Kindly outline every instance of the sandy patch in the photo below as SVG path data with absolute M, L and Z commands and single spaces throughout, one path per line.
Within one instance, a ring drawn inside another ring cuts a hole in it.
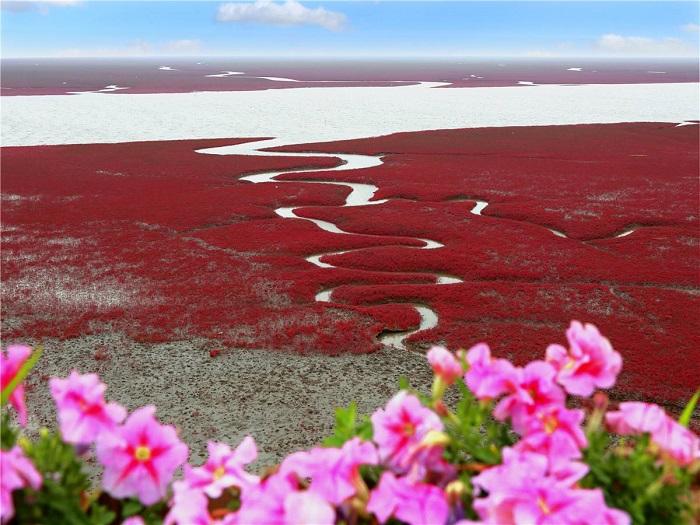
M 156 404 L 160 420 L 178 425 L 182 437 L 191 445 L 194 458 L 202 458 L 208 438 L 235 444 L 248 434 L 254 435 L 259 445 L 261 465 L 271 464 L 292 451 L 314 445 L 333 430 L 334 407 L 347 405 L 353 399 L 357 400 L 360 412 L 367 413 L 384 404 L 397 388 L 399 378 L 404 375 L 427 391 L 430 380 L 430 371 L 423 355 L 404 351 L 384 350 L 371 354 L 334 357 L 251 350 L 227 350 L 214 358 L 210 357 L 211 343 L 202 339 L 160 344 L 139 344 L 120 335 L 82 337 L 67 341 L 46 340 L 46 350 L 29 382 L 30 426 L 34 429 L 41 425 L 54 425 L 54 411 L 45 376 L 66 376 L 74 367 L 82 372 L 97 372 L 108 385 L 107 395 L 132 409 L 145 404 Z

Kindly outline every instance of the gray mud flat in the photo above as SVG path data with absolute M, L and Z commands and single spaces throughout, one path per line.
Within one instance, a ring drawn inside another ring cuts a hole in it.
M 106 399 L 120 402 L 130 410 L 146 404 L 155 404 L 160 421 L 177 426 L 181 437 L 191 448 L 191 462 L 198 463 L 205 457 L 207 440 L 225 441 L 235 447 L 246 434 L 255 438 L 259 448 L 258 468 L 272 465 L 290 452 L 315 445 L 332 432 L 335 408 L 357 400 L 359 412 L 368 414 L 385 403 L 398 388 L 398 380 L 402 375 L 409 377 L 414 386 L 427 391 L 431 380 L 431 372 L 424 355 L 403 350 L 386 349 L 370 354 L 333 357 L 317 354 L 303 355 L 261 350 L 227 349 L 213 359 L 209 354 L 213 342 L 202 339 L 159 344 L 140 344 L 120 335 L 84 336 L 66 341 L 44 340 L 45 352 L 28 382 L 28 399 L 30 414 L 30 432 L 40 426 L 56 426 L 54 405 L 48 390 L 47 376 L 66 376 L 73 368 L 82 373 L 97 372 L 107 385 Z

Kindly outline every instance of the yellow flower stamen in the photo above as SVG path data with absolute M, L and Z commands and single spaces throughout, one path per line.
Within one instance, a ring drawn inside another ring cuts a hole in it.
M 544 423 L 544 429 L 547 434 L 552 434 L 558 427 L 558 421 L 555 417 L 551 416 L 549 416 L 544 418 L 543 425 Z
M 149 460 L 151 456 L 151 452 L 149 448 L 145 446 L 140 446 L 135 449 L 134 454 L 134 458 L 139 461 L 143 462 Z
M 537 502 L 538 506 L 544 514 L 550 514 L 551 510 L 544 499 L 540 498 L 538 498 Z
M 214 480 L 217 480 L 221 478 L 225 474 L 225 470 L 223 466 L 219 466 L 213 473 L 213 476 Z

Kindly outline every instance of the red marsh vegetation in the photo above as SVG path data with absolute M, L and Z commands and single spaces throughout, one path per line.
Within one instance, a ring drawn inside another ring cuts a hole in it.
M 692 59 L 546 59 L 538 58 L 502 59 L 476 59 L 346 60 L 310 59 L 286 60 L 262 59 L 182 58 L 60 58 L 2 59 L 2 96 L 62 94 L 75 92 L 101 90 L 108 86 L 128 88 L 105 92 L 110 95 L 142 93 L 181 93 L 203 91 L 242 91 L 312 87 L 393 86 L 422 81 L 447 82 L 447 88 L 513 86 L 525 81 L 540 84 L 627 84 L 681 82 L 698 82 L 698 62 Z
M 631 124 L 473 129 L 394 134 L 386 137 L 288 147 L 288 151 L 345 152 L 383 156 L 383 165 L 363 170 L 282 175 L 279 179 L 334 180 L 372 183 L 379 187 L 376 198 L 392 199 L 382 205 L 342 208 L 348 188 L 295 182 L 252 184 L 236 179 L 244 173 L 276 169 L 335 166 L 335 159 L 202 155 L 193 150 L 243 142 L 239 139 L 201 140 L 88 145 L 3 148 L 3 319 L 5 337 L 72 336 L 120 330 L 139 340 L 158 341 L 207 336 L 221 347 L 251 347 L 332 353 L 371 351 L 376 348 L 376 335 L 385 329 L 400 330 L 418 326 L 418 315 L 408 303 L 426 304 L 438 314 L 439 325 L 408 338 L 411 349 L 440 341 L 454 348 L 487 339 L 497 353 L 523 363 L 543 353 L 546 342 L 558 339 L 571 318 L 596 323 L 624 356 L 625 368 L 618 383 L 620 394 L 677 404 L 689 396 L 700 376 L 698 326 L 698 126 L 645 123 Z M 328 220 L 357 235 L 331 234 L 306 221 L 283 219 L 273 212 L 278 207 L 302 206 L 297 215 Z M 304 260 L 308 255 L 355 250 L 322 258 L 338 268 L 319 268 Z M 419 242 L 406 237 L 430 238 L 446 245 L 442 249 L 418 250 Z M 464 283 L 435 286 L 435 273 L 461 278 Z M 314 302 L 315 293 L 334 287 L 331 303 Z M 489 201 L 481 216 L 471 214 L 476 199 Z

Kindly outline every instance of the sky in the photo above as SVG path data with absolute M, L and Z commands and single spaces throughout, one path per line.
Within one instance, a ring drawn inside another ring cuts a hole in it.
M 682 2 L 653 1 L 525 2 L 348 1 L 302 2 L 295 0 L 255 0 L 247 2 L 175 1 L 110 1 L 88 0 L 2 1 L 0 13 L 2 57 L 175 56 L 367 57 L 478 56 L 542 57 L 597 56 L 625 57 L 640 56 L 673 57 L 698 55 L 700 3 L 694 1 Z

